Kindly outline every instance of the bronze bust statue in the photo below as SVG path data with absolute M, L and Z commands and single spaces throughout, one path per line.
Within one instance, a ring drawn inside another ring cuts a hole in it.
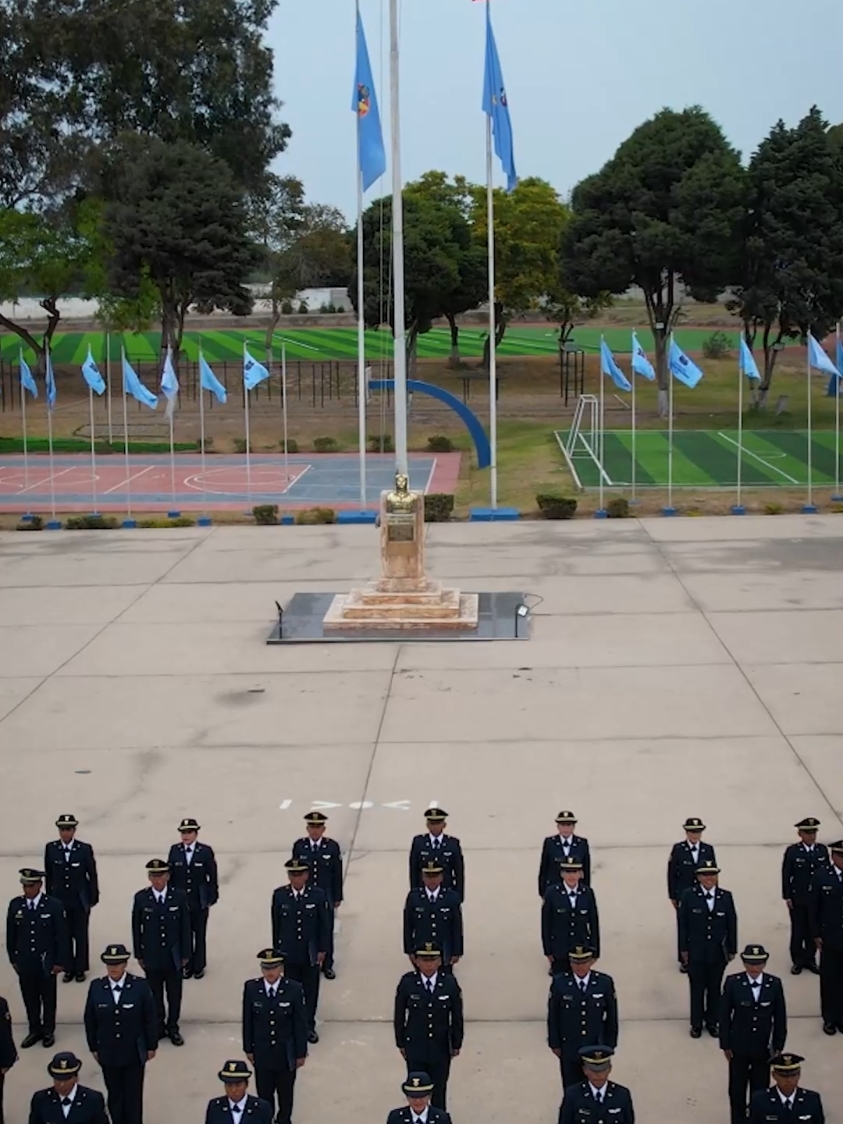
M 386 499 L 386 513 L 391 514 L 411 514 L 415 512 L 418 499 L 417 495 L 409 491 L 409 480 L 407 475 L 398 472 L 395 477 L 395 490 L 388 493 Z

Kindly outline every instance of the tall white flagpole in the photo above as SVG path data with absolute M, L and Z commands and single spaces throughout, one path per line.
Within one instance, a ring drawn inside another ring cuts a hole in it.
M 51 518 L 54 524 L 56 521 L 55 481 L 54 464 L 53 439 L 52 412 L 52 408 L 47 400 L 48 443 L 49 458 L 50 493 L 51 499 Z M 47 350 L 46 355 L 47 363 L 51 362 L 49 351 Z
M 206 466 L 205 437 L 205 425 L 204 394 L 201 382 L 202 360 L 202 350 L 200 341 L 199 352 L 199 402 L 200 424 L 200 468 L 202 479 L 203 514 L 207 515 Z
M 813 503 L 813 479 L 812 456 L 812 410 L 811 363 L 810 348 L 806 347 L 807 406 L 807 425 L 808 429 L 807 442 L 807 459 L 808 491 L 807 504 L 803 506 L 803 513 L 813 513 L 816 509 Z
M 110 446 L 113 442 L 112 409 L 111 374 L 110 349 L 110 334 L 106 331 L 105 336 L 106 354 L 105 358 L 106 372 L 107 396 L 107 420 L 108 440 Z
M 600 379 L 599 413 L 600 417 L 600 430 L 598 451 L 599 455 L 599 469 L 598 473 L 599 485 L 599 512 L 604 512 L 604 490 L 603 461 L 604 440 L 603 436 L 604 430 L 604 406 L 605 384 L 605 373 L 603 369 L 603 347 L 604 337 L 601 335 L 601 350 L 599 367 Z
M 843 370 L 839 370 L 841 328 L 839 320 L 836 326 L 835 339 L 836 344 L 835 353 L 835 364 L 838 368 L 838 377 L 834 380 L 835 398 L 835 490 L 832 500 L 839 503 L 843 498 L 840 494 L 840 402 L 843 379 Z
M 283 431 L 283 443 L 285 492 L 289 489 L 290 483 L 288 445 L 287 389 L 286 358 L 286 345 L 282 341 L 281 360 L 282 415 Z
M 124 441 L 124 451 L 126 478 L 127 522 L 131 522 L 131 478 L 129 454 L 128 416 L 125 374 L 125 346 L 121 347 L 122 363 L 121 367 L 122 373 Z
M 176 485 L 175 472 L 174 449 L 174 420 L 172 413 L 169 418 L 169 435 L 171 470 L 171 496 L 172 512 L 176 512 Z
M 96 468 L 95 435 L 94 395 L 93 390 L 89 385 L 89 409 L 91 440 L 91 460 L 92 482 L 92 497 L 93 509 L 92 514 L 97 515 L 97 481 Z
M 245 410 L 245 439 L 246 445 L 245 449 L 246 463 L 247 489 L 247 501 L 249 506 L 252 506 L 251 464 L 250 453 L 250 426 L 249 399 L 250 391 L 246 386 L 244 377 L 243 387 Z M 246 343 L 244 339 L 244 372 L 245 370 L 245 363 Z
M 673 484 L 673 388 L 674 376 L 668 364 L 669 392 L 669 424 L 668 435 L 669 439 L 668 450 L 668 503 L 666 511 L 669 515 L 674 513 L 672 496 Z M 671 333 L 670 340 L 670 345 L 672 348 L 673 340 L 673 333 Z
M 20 366 L 19 368 L 19 380 L 21 400 L 22 422 L 22 433 L 24 468 L 24 490 L 28 495 L 29 483 L 29 469 L 27 428 L 26 411 L 26 389 L 20 376 Z M 27 514 L 29 514 L 29 509 L 27 505 Z M 20 354 L 22 360 L 22 348 Z
M 636 390 L 636 372 L 634 366 L 634 353 L 633 356 L 633 364 L 631 367 L 630 376 L 632 384 L 631 404 L 632 416 L 632 435 L 631 448 L 632 452 L 631 475 L 631 502 L 636 504 Z
M 497 509 L 497 386 L 496 363 L 495 270 L 494 206 L 492 179 L 493 175 L 492 149 L 492 123 L 491 116 L 486 114 L 486 165 L 487 187 L 487 237 L 489 304 L 489 381 L 490 465 L 490 504 L 492 509 Z
M 362 173 L 358 167 L 357 176 L 357 295 L 358 317 L 358 375 L 357 379 L 358 401 L 358 431 L 360 508 L 363 512 L 366 507 L 366 375 L 364 300 L 364 275 L 363 258 L 364 250 L 363 227 L 363 198 Z M 359 151 L 360 115 L 357 118 L 358 146 Z
M 396 473 L 408 475 L 407 424 L 407 377 L 405 325 L 403 205 L 400 155 L 400 101 L 398 0 L 390 0 L 389 14 L 390 36 L 391 161 L 392 165 L 392 239 L 394 298 L 394 397 Z
M 742 486 L 742 421 L 743 399 L 743 381 L 744 375 L 740 358 L 740 345 L 739 347 L 738 374 L 739 385 L 738 404 L 738 435 L 736 503 L 732 510 L 734 514 L 744 514 L 744 509 L 741 502 Z

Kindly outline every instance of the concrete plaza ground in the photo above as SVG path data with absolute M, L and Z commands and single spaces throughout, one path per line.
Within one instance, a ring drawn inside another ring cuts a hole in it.
M 185 984 L 182 1050 L 165 1042 L 147 1072 L 147 1124 L 200 1123 L 223 1059 L 240 1056 L 239 1008 L 243 980 L 255 973 L 255 953 L 268 943 L 268 902 L 305 812 L 320 800 L 347 857 L 347 890 L 337 942 L 337 981 L 322 985 L 320 1038 L 298 1080 L 296 1124 L 371 1124 L 400 1102 L 401 1063 L 391 1037 L 394 985 L 407 966 L 400 949 L 407 847 L 430 800 L 443 804 L 467 852 L 466 956 L 458 970 L 468 1018 L 464 1051 L 453 1066 L 449 1100 L 456 1124 L 554 1124 L 560 1097 L 558 1068 L 545 1043 L 546 965 L 540 953 L 536 875 L 540 844 L 560 807 L 574 808 L 592 845 L 605 951 L 599 967 L 616 977 L 622 1023 L 615 1077 L 632 1088 L 641 1124 L 718 1124 L 728 1119 L 725 1063 L 714 1040 L 688 1038 L 687 982 L 676 970 L 674 918 L 665 894 L 665 859 L 686 815 L 704 816 L 739 913 L 739 942 L 762 941 L 772 950 L 771 971 L 784 975 L 790 1014 L 789 1048 L 807 1056 L 803 1082 L 824 1095 L 828 1124 L 843 1124 L 843 1037 L 821 1034 L 817 978 L 788 976 L 787 920 L 778 885 L 781 854 L 801 816 L 818 815 L 824 841 L 843 836 L 843 522 L 839 516 L 431 526 L 428 557 L 433 574 L 470 590 L 519 590 L 540 595 L 529 643 L 265 647 L 275 605 L 301 590 L 340 590 L 371 576 L 378 556 L 376 531 L 368 527 L 245 528 L 0 535 L 0 778 L 3 794 L 0 884 L 7 899 L 18 892 L 17 869 L 40 861 L 58 812 L 75 812 L 99 859 L 103 899 L 92 915 L 92 945 L 129 940 L 131 894 L 145 884 L 144 862 L 165 854 L 182 814 L 197 816 L 221 863 L 221 900 L 211 915 L 208 977 Z M 58 1048 L 82 1052 L 85 1081 L 102 1083 L 79 1026 L 86 986 L 59 984 Z M 46 1083 L 47 1050 L 27 1050 L 6 1080 L 7 1121 L 22 1122 L 31 1092 Z M 20 992 L 4 955 L 0 964 L 0 992 L 10 1000 L 18 1042 L 25 1032 Z

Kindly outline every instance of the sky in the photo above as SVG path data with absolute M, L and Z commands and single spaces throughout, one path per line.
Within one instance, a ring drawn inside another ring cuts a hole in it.
M 636 126 L 666 105 L 677 110 L 698 103 L 716 119 L 746 160 L 777 119 L 793 125 L 816 103 L 831 124 L 843 121 L 843 1 L 831 0 L 492 0 L 492 16 L 511 114 L 518 175 L 544 177 L 565 197 L 579 180 L 600 168 Z M 301 178 L 310 201 L 338 206 L 351 221 L 356 209 L 355 119 L 350 107 L 354 72 L 354 0 L 280 0 L 267 34 L 275 55 L 275 86 L 293 135 L 275 170 Z M 485 122 L 481 109 L 486 3 L 469 0 L 400 0 L 401 166 L 404 183 L 433 168 L 481 182 L 485 180 Z M 388 152 L 389 148 L 389 0 L 360 0 Z M 388 175 L 369 191 L 367 201 L 391 190 Z M 495 182 L 504 182 L 498 166 Z

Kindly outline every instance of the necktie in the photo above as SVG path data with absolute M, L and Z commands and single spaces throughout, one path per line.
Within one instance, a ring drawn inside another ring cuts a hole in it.
M 122 990 L 122 984 L 115 984 L 112 988 L 113 996 L 115 1003 L 119 1002 L 120 994 Z
M 69 1106 L 73 1103 L 69 1097 L 64 1097 L 61 1102 L 63 1106 Z
M 71 853 L 71 848 L 67 847 L 65 848 L 64 849 L 64 853 L 65 861 L 69 861 Z
M 274 999 L 276 992 L 276 991 L 275 987 L 270 987 L 269 990 L 269 997 L 270 999 Z
M 28 904 L 28 909 L 32 911 L 34 911 L 36 907 L 34 900 L 30 900 Z
M 582 979 L 578 980 L 578 984 L 580 991 L 584 993 L 586 990 L 586 981 Z
M 237 1104 L 232 1104 L 231 1107 L 232 1113 L 239 1114 L 242 1110 L 241 1106 Z
M 185 852 L 187 864 L 190 865 L 192 861 L 193 853 L 193 847 L 188 847 Z
M 434 989 L 433 983 L 431 979 L 426 979 L 426 985 L 427 991 L 432 994 Z

